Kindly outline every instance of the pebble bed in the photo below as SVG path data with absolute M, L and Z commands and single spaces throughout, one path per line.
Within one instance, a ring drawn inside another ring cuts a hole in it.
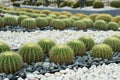
M 80 56 L 75 57 L 73 63 L 73 64 L 67 66 L 64 64 L 60 65 L 54 64 L 55 63 L 49 61 L 48 55 L 45 55 L 45 57 L 43 61 L 42 62 L 32 63 L 32 65 L 29 65 L 25 63 L 24 64 L 21 70 L 17 72 L 14 74 L 9 74 L 1 73 L 0 76 L 0 80 L 91 80 L 91 78 L 94 80 L 120 80 L 120 58 L 120 53 L 113 53 L 113 58 L 110 60 L 106 59 L 102 60 L 101 58 L 94 58 L 90 56 L 91 51 L 87 51 L 85 56 L 80 57 Z M 36 42 L 41 39 L 46 38 L 50 38 L 56 42 L 58 44 L 65 44 L 69 41 L 74 40 L 72 39 L 77 39 L 82 36 L 91 36 L 94 40 L 96 44 L 99 43 L 100 43 L 106 38 L 115 34 L 119 34 L 120 32 L 118 31 L 96 31 L 88 30 L 87 32 L 81 31 L 83 30 L 79 31 L 65 30 L 64 31 L 54 30 L 52 31 L 49 30 L 45 31 L 40 31 L 28 32 L 24 32 L 22 31 L 18 32 L 12 31 L 14 32 L 8 31 L 0 31 L 0 41 L 3 41 L 7 43 L 13 50 L 17 49 L 17 50 L 24 44 L 28 42 Z

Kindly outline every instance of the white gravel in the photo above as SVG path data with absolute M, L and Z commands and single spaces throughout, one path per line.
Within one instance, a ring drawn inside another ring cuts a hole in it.
M 94 41 L 97 43 L 101 43 L 105 38 L 110 36 L 114 34 L 119 34 L 120 32 L 118 31 L 91 31 L 89 30 L 86 32 L 81 31 L 83 30 L 79 31 L 66 30 L 62 31 L 56 30 L 51 31 L 47 30 L 49 31 L 43 31 L 27 32 L 9 32 L 11 31 L 3 32 L 5 31 L 0 31 L 0 41 L 2 41 L 6 43 L 13 49 L 19 48 L 22 44 L 29 42 L 36 42 L 41 39 L 45 38 L 49 38 L 53 40 L 58 44 L 64 44 L 69 41 L 75 39 L 77 39 L 82 36 L 87 36 L 85 35 L 90 36 L 94 39 Z
M 28 73 L 27 76 L 28 77 L 24 80 L 120 80 L 120 64 L 110 63 L 112 64 L 106 65 L 104 64 L 100 66 L 97 66 L 97 67 L 94 65 L 90 68 L 89 69 L 85 67 L 71 70 L 70 69 L 62 70 L 59 72 L 57 72 L 54 74 L 47 73 L 44 75 L 32 73 Z M 17 80 L 22 80 L 21 78 Z

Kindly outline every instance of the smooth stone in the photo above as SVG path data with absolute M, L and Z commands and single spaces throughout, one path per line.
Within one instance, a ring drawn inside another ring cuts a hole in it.
M 39 71 L 34 71 L 33 74 L 39 74 Z
M 7 78 L 12 79 L 13 78 L 13 74 L 9 74 L 7 77 Z
M 47 70 L 50 66 L 50 62 L 44 62 L 42 65 L 43 68 L 47 68 Z
M 46 78 L 47 77 L 51 76 L 51 74 L 49 73 L 45 73 Z
M 34 67 L 30 66 L 26 68 L 26 72 L 33 72 L 33 68 Z
M 5 78 L 4 80 L 9 80 L 9 78 Z
M 24 79 L 20 77 L 16 80 L 24 80 Z
M 42 76 L 40 80 L 49 80 L 44 76 Z
M 60 72 L 55 72 L 55 76 L 60 76 L 61 75 Z
M 39 62 L 35 63 L 34 67 L 36 68 L 42 66 L 43 62 Z
M 1 72 L 0 77 L 4 79 L 5 78 L 7 77 L 7 74 L 3 73 L 2 74 Z
M 32 74 L 27 74 L 26 77 L 31 80 L 34 80 L 35 78 L 36 77 Z

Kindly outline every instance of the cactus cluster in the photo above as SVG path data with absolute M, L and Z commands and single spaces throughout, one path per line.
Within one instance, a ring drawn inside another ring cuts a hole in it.
M 25 15 L 20 15 L 17 20 L 19 25 L 21 24 L 21 21 L 27 18 L 29 18 L 29 16 Z
M 2 19 L 4 19 L 5 26 L 17 26 L 18 24 L 18 23 L 15 17 L 11 16 L 6 16 Z
M 117 30 L 119 29 L 119 25 L 115 22 L 109 22 L 107 25 L 107 29 L 110 30 L 118 31 Z
M 7 51 L 10 51 L 10 47 L 5 43 L 4 42 L 0 42 L 0 53 Z
M 0 54 L 0 73 L 4 73 L 2 72 L 10 74 L 8 73 L 14 73 L 19 70 L 20 70 L 23 64 L 23 61 L 20 55 L 14 52 L 4 52 Z
M 21 21 L 21 26 L 28 29 L 34 29 L 36 27 L 36 23 L 35 20 L 32 19 L 32 18 L 28 18 Z
M 50 51 L 49 56 L 50 61 L 51 61 L 57 64 L 57 63 L 60 64 L 64 64 L 62 63 L 68 64 L 72 64 L 74 56 L 74 54 L 73 50 L 69 47 L 65 45 L 58 45 L 54 46 Z
M 92 48 L 95 44 L 94 40 L 89 36 L 83 36 L 78 39 L 83 42 L 85 44 L 87 52 L 88 51 L 92 49 Z
M 18 53 L 22 56 L 24 62 L 29 63 L 27 64 L 31 64 L 33 62 L 38 62 L 42 60 L 44 56 L 42 48 L 37 44 L 35 43 L 28 43 L 24 45 L 19 49 Z
M 81 56 L 85 55 L 86 49 L 86 48 L 83 42 L 82 42 L 78 40 L 73 40 L 67 43 L 67 45 L 72 49 L 73 49 L 75 57 L 76 56 Z
M 120 39 L 113 37 L 108 37 L 110 38 L 106 38 L 103 42 L 105 44 L 109 45 L 112 49 L 114 52 L 120 52 Z
M 72 22 L 68 19 L 63 19 L 63 20 L 65 24 L 66 29 L 67 27 L 71 27 L 72 26 Z
M 42 40 L 38 41 L 38 45 L 43 49 L 44 54 L 48 54 L 51 48 L 55 46 L 56 43 L 52 40 L 47 38 L 43 38 L 45 39 L 40 39 Z
M 51 21 L 50 26 L 54 28 L 53 29 L 63 30 L 65 27 L 65 22 L 64 24 L 63 20 L 57 19 L 53 19 L 55 20 Z
M 101 30 L 107 30 L 107 23 L 103 20 L 97 20 L 94 25 L 94 28 Z
M 77 28 L 78 30 L 82 30 L 80 29 L 85 30 L 86 29 L 86 25 L 85 22 L 81 21 L 83 20 L 78 20 L 77 22 L 76 20 L 73 24 L 73 26 Z
M 120 16 L 116 16 L 111 20 L 114 22 L 116 22 L 120 27 Z
M 62 19 L 67 19 L 69 17 L 65 15 L 61 15 L 57 18 Z
M 112 57 L 112 48 L 109 46 L 105 44 L 99 44 L 97 45 L 96 45 L 93 47 L 91 53 L 92 51 L 91 56 L 93 57 L 107 59 L 111 59 Z
M 100 1 L 95 1 L 93 4 L 93 8 L 104 8 L 104 3 Z
M 49 23 L 47 19 L 46 18 L 38 17 L 37 19 L 36 17 L 36 21 L 35 19 L 37 27 L 41 28 L 42 27 L 47 27 Z
M 96 19 L 97 15 L 98 16 L 97 12 L 96 14 L 92 14 L 88 17 L 93 20 L 94 23 Z

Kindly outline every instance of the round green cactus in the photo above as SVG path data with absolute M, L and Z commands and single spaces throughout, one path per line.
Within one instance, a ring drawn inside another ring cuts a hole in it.
M 67 19 L 69 17 L 65 15 L 61 15 L 57 18 L 62 19 Z
M 114 22 L 116 22 L 120 27 L 120 16 L 116 16 L 111 20 Z
M 73 49 L 75 57 L 76 56 L 81 56 L 85 55 L 86 49 L 86 48 L 83 42 L 82 42 L 78 40 L 73 40 L 67 43 L 67 45 L 72 49 Z
M 6 16 L 2 19 L 4 19 L 5 26 L 17 26 L 18 24 L 16 18 L 12 16 Z
M 0 53 L 7 51 L 10 51 L 10 47 L 5 43 L 4 42 L 0 42 Z
M 97 16 L 95 20 L 103 20 L 107 23 L 111 21 L 112 20 L 112 16 L 109 14 L 101 14 Z
M 68 19 L 61 19 L 64 21 L 66 29 L 68 27 L 70 27 L 72 26 L 72 22 Z
M 47 27 L 49 23 L 47 19 L 46 18 L 38 17 L 37 19 L 36 17 L 36 21 L 35 19 L 37 27 L 41 28 L 42 27 Z
M 119 25 L 115 22 L 109 22 L 107 25 L 107 29 L 110 30 L 118 31 L 117 30 L 119 29 Z
M 104 3 L 100 1 L 95 1 L 93 4 L 93 8 L 104 8 Z
M 58 17 L 54 14 L 49 14 L 48 16 L 53 18 L 56 19 Z
M 94 40 L 90 37 L 88 36 L 82 36 L 84 37 L 80 37 L 79 40 L 83 42 L 85 44 L 87 52 L 88 51 L 92 49 L 92 48 L 95 44 Z
M 28 29 L 34 29 L 36 27 L 36 23 L 35 20 L 32 19 L 32 18 L 28 18 L 21 21 L 21 26 Z
M 39 41 L 38 40 L 38 45 L 43 49 L 44 53 L 44 54 L 48 54 L 51 48 L 55 46 L 56 45 L 55 42 L 50 39 L 44 38 L 46 39 L 43 39 Z
M 4 27 L 4 22 L 3 18 L 0 17 L 0 28 Z
M 116 35 L 112 35 L 112 37 L 116 37 L 116 38 L 120 39 L 120 34 L 114 34 Z
M 18 54 L 14 52 L 4 52 L 0 54 L 0 73 L 5 73 L 9 74 L 10 73 L 14 73 L 19 70 L 20 70 L 23 64 L 22 57 Z
M 39 14 L 35 14 L 35 13 L 31 15 L 32 18 L 36 18 L 39 17 Z
M 54 28 L 53 29 L 63 30 L 65 28 L 65 24 L 63 20 L 57 19 L 53 19 L 55 20 L 51 21 L 50 26 Z
M 42 12 L 40 13 L 48 15 L 52 12 L 49 10 L 42 10 Z
M 114 52 L 120 52 L 120 39 L 114 37 L 111 37 L 107 38 L 102 42 L 110 46 Z
M 74 54 L 73 50 L 69 47 L 65 45 L 58 45 L 54 46 L 50 51 L 49 56 L 50 61 L 55 62 L 53 63 L 64 64 L 62 63 L 68 64 L 72 64 L 74 56 Z
M 105 21 L 101 20 L 97 20 L 94 25 L 95 28 L 101 30 L 107 30 L 107 23 Z
M 79 30 L 83 29 L 84 31 L 86 28 L 86 24 L 82 21 L 75 21 L 73 24 L 73 26 L 77 28 Z
M 47 15 L 45 14 L 39 14 L 39 17 L 47 17 Z
M 31 64 L 33 62 L 38 62 L 42 60 L 44 56 L 42 48 L 37 44 L 35 43 L 28 43 L 24 45 L 19 49 L 18 53 L 22 56 L 24 62 L 29 63 L 27 64 Z
M 52 17 L 48 17 L 50 16 L 46 17 L 47 21 L 48 21 L 48 25 L 50 25 L 51 21 L 55 19 Z
M 92 14 L 88 17 L 93 20 L 94 23 L 96 18 L 99 14 L 95 13 L 97 14 Z
M 80 20 L 80 18 L 76 16 L 71 16 L 70 19 L 73 19 L 75 21 Z
M 29 18 L 29 16 L 25 15 L 20 15 L 17 20 L 19 25 L 21 24 L 21 21 L 27 18 Z
M 111 59 L 112 57 L 112 49 L 109 45 L 103 44 L 99 44 L 97 45 L 96 45 L 93 47 L 91 53 L 92 51 L 91 56 L 93 57 L 107 59 Z

